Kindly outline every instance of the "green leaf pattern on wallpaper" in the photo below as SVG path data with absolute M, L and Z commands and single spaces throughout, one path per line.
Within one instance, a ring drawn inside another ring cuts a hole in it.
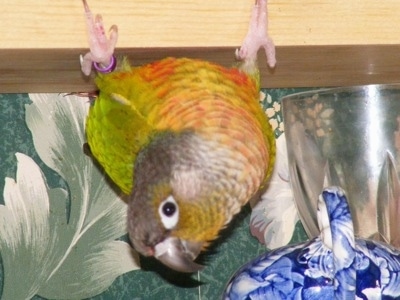
M 296 223 L 299 221 L 290 184 L 289 175 L 289 171 L 285 137 L 282 119 L 281 105 L 279 101 L 274 101 L 269 93 L 261 91 L 260 96 L 260 103 L 264 109 L 277 138 L 276 143 L 277 152 L 275 164 L 273 172 L 269 181 L 267 190 L 261 197 L 260 201 L 252 207 L 250 223 L 250 231 L 257 239 L 269 249 L 278 248 L 287 245 L 290 241 L 294 232 Z M 283 95 L 275 95 L 274 99 L 278 99 Z M 269 90 L 275 94 L 280 90 Z
M 281 134 L 276 140 L 277 152 L 274 170 L 268 184 L 268 188 L 259 201 L 252 209 L 250 224 L 250 229 L 253 236 L 257 237 L 259 241 L 270 249 L 278 248 L 287 245 L 291 240 L 296 224 L 299 220 L 290 184 L 289 175 L 288 161 L 286 153 L 286 142 L 285 135 Z
M 105 182 L 105 178 L 81 149 L 85 141 L 84 132 L 84 124 L 89 105 L 86 99 L 73 96 L 64 97 L 56 94 L 34 94 L 29 96 L 33 103 L 26 105 L 26 123 L 32 134 L 36 151 L 44 163 L 59 174 L 68 183 L 68 190 L 61 188 L 49 188 L 40 167 L 29 157 L 17 152 L 17 171 L 16 178 L 6 178 L 4 193 L 4 205 L 0 205 L 0 246 L 3 268 L 3 292 L 1 300 L 28 299 L 36 295 L 52 299 L 82 299 L 98 294 L 107 289 L 117 276 L 139 268 L 137 255 L 128 243 L 118 239 L 126 233 L 126 205 Z

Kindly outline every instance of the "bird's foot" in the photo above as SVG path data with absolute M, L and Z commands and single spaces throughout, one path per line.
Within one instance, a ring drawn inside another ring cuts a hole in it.
M 94 17 L 86 1 L 87 0 L 82 0 L 84 5 L 90 51 L 80 58 L 81 60 L 81 68 L 83 73 L 88 76 L 91 72 L 93 65 L 96 70 L 103 73 L 107 73 L 113 71 L 116 66 L 116 59 L 113 53 L 118 39 L 118 30 L 116 25 L 111 26 L 109 39 L 106 36 L 101 15 L 97 15 Z
M 268 65 L 272 68 L 276 65 L 275 51 L 275 47 L 272 39 L 268 35 L 268 25 L 267 4 L 267 0 L 256 0 L 252 13 L 248 32 L 240 48 L 236 50 L 236 55 L 237 59 L 246 61 L 244 63 L 254 64 L 257 58 L 257 53 L 260 48 L 264 48 L 267 58 Z

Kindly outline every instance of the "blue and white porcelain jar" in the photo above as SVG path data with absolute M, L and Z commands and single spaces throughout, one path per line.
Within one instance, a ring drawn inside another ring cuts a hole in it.
M 280 248 L 262 255 L 240 268 L 230 280 L 224 293 L 223 299 L 299 299 L 303 300 L 326 299 L 400 299 L 400 252 L 386 244 L 375 241 L 355 238 L 351 216 L 346 197 L 342 189 L 335 187 L 325 188 L 319 198 L 318 205 L 318 223 L 320 231 L 320 235 L 312 240 L 304 243 Z

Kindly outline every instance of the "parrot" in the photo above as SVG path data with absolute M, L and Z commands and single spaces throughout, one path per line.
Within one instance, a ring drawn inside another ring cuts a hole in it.
M 85 126 L 87 143 L 91 154 L 127 198 L 127 230 L 133 248 L 143 256 L 152 256 L 173 270 L 190 273 L 201 270 L 205 267 L 195 261 L 199 254 L 207 249 L 245 204 L 265 187 L 275 161 L 275 139 L 273 131 L 259 102 L 260 82 L 257 64 L 257 51 L 264 47 L 270 67 L 275 67 L 275 47 L 267 32 L 267 0 L 257 0 L 254 6 L 248 32 L 240 49 L 236 50 L 237 62 L 229 68 L 199 59 L 169 57 L 140 66 L 131 66 L 125 56 L 117 61 L 114 52 L 118 37 L 117 25 L 112 26 L 107 37 L 101 15 L 93 16 L 86 0 L 82 0 L 84 6 L 90 51 L 80 58 L 82 72 L 89 76 L 93 68 L 97 70 L 95 78 L 98 94 L 90 106 Z

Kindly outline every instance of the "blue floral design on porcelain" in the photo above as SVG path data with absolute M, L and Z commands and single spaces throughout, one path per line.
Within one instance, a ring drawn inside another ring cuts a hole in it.
M 300 299 L 304 300 L 319 299 L 400 299 L 400 252 L 386 244 L 375 241 L 355 238 L 351 216 L 346 197 L 342 189 L 338 187 L 330 187 L 323 190 L 318 202 L 318 220 L 320 232 L 319 236 L 308 242 L 280 248 L 262 255 L 245 265 L 235 273 L 229 282 L 224 293 L 223 299 Z

